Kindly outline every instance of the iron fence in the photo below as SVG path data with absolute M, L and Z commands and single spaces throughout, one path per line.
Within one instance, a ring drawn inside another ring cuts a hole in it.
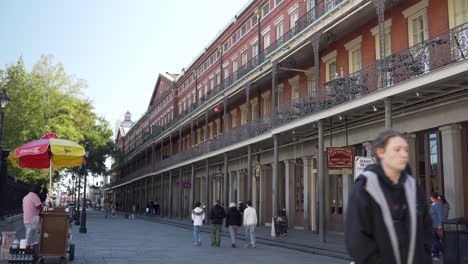
M 31 185 L 16 179 L 12 177 L 8 177 L 6 181 L 6 188 L 4 189 L 6 192 L 5 196 L 6 200 L 4 204 L 5 208 L 4 209 L 4 216 L 9 216 L 16 215 L 22 213 L 22 201 L 24 197 L 28 194 L 31 188 Z

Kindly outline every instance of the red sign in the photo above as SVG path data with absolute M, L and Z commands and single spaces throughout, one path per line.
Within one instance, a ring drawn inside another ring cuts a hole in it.
M 354 162 L 352 148 L 348 147 L 328 147 L 327 150 L 327 155 L 328 159 L 327 160 L 328 168 L 334 169 L 339 168 L 353 168 L 353 160 Z

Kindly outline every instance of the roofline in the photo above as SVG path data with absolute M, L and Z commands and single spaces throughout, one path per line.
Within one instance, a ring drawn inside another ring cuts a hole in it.
M 240 10 L 235 16 L 235 17 L 230 20 L 217 34 L 208 44 L 203 51 L 198 54 L 192 62 L 191 61 L 185 69 L 188 69 L 193 66 L 195 62 L 205 54 L 209 49 L 229 27 L 237 21 L 237 18 L 241 16 L 256 0 L 249 0 Z M 185 72 L 182 72 L 175 80 L 176 82 L 185 75 Z

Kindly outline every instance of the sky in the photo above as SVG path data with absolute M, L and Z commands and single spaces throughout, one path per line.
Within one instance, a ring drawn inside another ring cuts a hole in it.
M 159 72 L 180 73 L 182 68 L 187 67 L 218 33 L 240 10 L 249 0 L 62 0 L 0 0 L 0 68 L 4 69 L 8 65 L 13 64 L 22 56 L 29 72 L 42 54 L 53 54 L 56 62 L 63 63 L 66 73 L 87 81 L 88 87 L 84 92 L 86 97 L 92 100 L 96 113 L 107 119 L 114 131 L 115 120 L 123 118 L 124 113 L 129 109 L 135 122 L 147 109 Z

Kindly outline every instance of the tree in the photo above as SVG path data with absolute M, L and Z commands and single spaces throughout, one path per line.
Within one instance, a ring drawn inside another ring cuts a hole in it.
M 83 146 L 87 145 L 90 151 L 90 155 L 87 160 L 87 165 L 89 172 L 97 174 L 104 174 L 106 170 L 105 165 L 105 159 L 113 152 L 108 148 L 112 145 L 111 141 L 112 131 L 108 122 L 94 112 L 92 102 L 83 96 L 83 90 L 87 88 L 86 82 L 66 73 L 64 67 L 61 63 L 55 63 L 52 55 L 43 55 L 35 64 L 31 72 L 26 71 L 23 59 L 20 57 L 16 64 L 6 66 L 5 70 L 0 70 L 0 79 L 7 90 L 11 103 L 5 114 L 5 143 L 12 150 L 27 142 L 40 139 L 43 134 L 50 132 L 56 133 L 62 138 L 76 142 Z M 30 182 L 46 183 L 48 178 L 48 170 L 21 169 L 10 167 L 9 174 Z M 61 177 L 64 172 L 72 171 L 77 172 L 78 168 L 61 170 L 54 170 L 54 181 Z

